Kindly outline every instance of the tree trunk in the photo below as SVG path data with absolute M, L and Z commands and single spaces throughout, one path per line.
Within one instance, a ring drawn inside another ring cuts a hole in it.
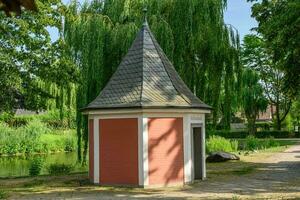
M 280 109 L 278 101 L 276 104 L 276 130 L 280 130 L 279 131 L 281 130 L 281 126 L 280 113 Z
M 256 118 L 247 118 L 248 124 L 248 130 L 250 135 L 255 136 L 256 132 L 256 125 L 255 124 Z

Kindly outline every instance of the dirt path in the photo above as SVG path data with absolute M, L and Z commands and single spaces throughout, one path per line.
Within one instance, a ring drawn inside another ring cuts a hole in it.
M 104 190 L 98 187 L 65 187 L 44 191 L 41 193 L 37 192 L 31 193 L 22 193 L 22 195 L 13 196 L 9 199 L 74 199 L 78 200 L 89 199 L 99 199 L 103 200 L 118 199 L 191 199 L 267 199 L 300 199 L 300 142 L 283 152 L 274 154 L 268 157 L 263 157 L 263 159 L 255 162 L 258 166 L 252 173 L 240 175 L 241 174 L 220 174 L 212 176 L 208 176 L 207 180 L 196 183 L 190 186 L 186 186 L 182 188 L 152 189 L 153 190 L 148 189 L 144 190 L 140 189 L 122 189 L 118 190 L 114 189 Z

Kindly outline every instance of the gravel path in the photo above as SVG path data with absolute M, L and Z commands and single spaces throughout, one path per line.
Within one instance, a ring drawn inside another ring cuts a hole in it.
M 215 176 L 205 181 L 201 181 L 190 186 L 186 186 L 182 188 L 152 189 L 127 191 L 98 191 L 84 190 L 84 188 L 61 189 L 61 190 L 50 191 L 40 194 L 29 195 L 14 197 L 10 199 L 72 199 L 76 200 L 91 199 L 99 199 L 103 200 L 118 199 L 146 199 L 144 200 L 162 199 L 245 199 L 300 199 L 300 143 L 289 148 L 283 152 L 274 154 L 266 159 L 259 161 L 260 165 L 254 172 L 244 175 L 228 175 L 224 174 L 219 176 Z

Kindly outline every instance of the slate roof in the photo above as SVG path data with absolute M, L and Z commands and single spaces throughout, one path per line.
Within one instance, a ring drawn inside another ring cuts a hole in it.
M 145 22 L 136 37 L 126 56 L 124 57 L 116 71 L 102 91 L 100 93 L 84 110 L 121 108 L 192 108 L 211 109 L 211 107 L 205 104 L 192 93 L 179 76 L 171 63 L 166 56 L 151 32 L 147 23 Z

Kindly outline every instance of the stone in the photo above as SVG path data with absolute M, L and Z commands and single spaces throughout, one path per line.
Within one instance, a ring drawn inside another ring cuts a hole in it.
M 224 162 L 230 160 L 240 160 L 239 156 L 236 155 L 231 153 L 225 152 L 214 152 L 210 154 L 206 159 L 207 162 Z

